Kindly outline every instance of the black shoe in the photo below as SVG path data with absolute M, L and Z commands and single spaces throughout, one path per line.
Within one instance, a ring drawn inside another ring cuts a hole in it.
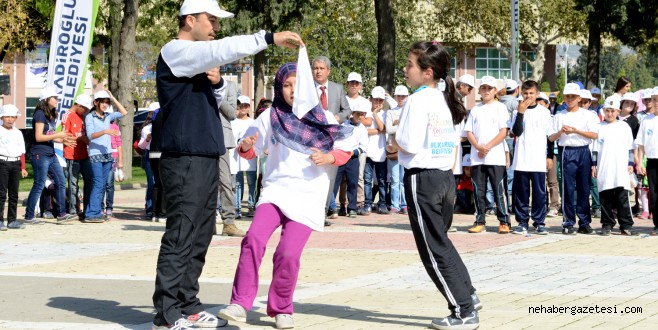
M 326 217 L 329 219 L 337 219 L 339 215 L 336 211 L 335 209 L 330 209 L 328 213 L 329 215 Z
M 594 232 L 594 230 L 589 226 L 582 226 L 578 228 L 577 233 L 582 234 L 593 234 Z
M 482 309 L 483 307 L 483 305 L 478 296 L 475 292 L 471 295 L 472 303 L 473 307 L 475 311 L 478 311 Z
M 626 229 L 621 229 L 620 232 L 622 236 L 635 236 L 639 235 L 639 233 L 635 231 L 630 228 Z
M 371 211 L 370 206 L 364 206 L 358 210 L 357 211 L 357 215 L 366 216 L 370 215 Z
M 357 212 L 354 210 L 350 210 L 349 213 L 349 218 L 356 218 L 357 216 Z
M 466 330 L 477 329 L 479 326 L 479 319 L 478 312 L 474 311 L 465 317 L 459 318 L 454 315 L 452 315 L 439 319 L 432 320 L 431 327 L 441 330 L 456 329 L 461 329 Z
M 610 236 L 612 231 L 610 227 L 603 227 L 599 233 L 602 236 Z
M 562 229 L 562 233 L 566 235 L 574 235 L 576 234 L 576 230 L 572 227 L 565 227 Z
M 386 205 L 381 205 L 380 207 L 379 205 L 378 212 L 380 214 L 389 214 L 389 211 Z
M 75 214 L 69 214 L 67 213 L 57 217 L 56 223 L 58 224 L 62 224 L 70 221 L 77 217 L 77 215 Z
M 599 209 L 593 209 L 591 213 L 591 217 L 594 218 L 600 218 L 601 216 L 601 210 Z
M 327 227 L 333 225 L 333 222 L 327 221 L 325 219 L 324 226 Z
M 339 209 L 338 214 L 338 216 L 348 216 L 347 211 L 345 207 L 341 206 Z

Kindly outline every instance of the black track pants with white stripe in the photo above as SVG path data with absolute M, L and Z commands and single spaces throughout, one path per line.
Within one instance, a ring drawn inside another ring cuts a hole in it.
M 470 295 L 476 291 L 472 286 L 468 271 L 457 251 L 448 237 L 446 231 L 453 219 L 454 187 L 454 180 L 452 171 L 443 171 L 435 169 L 407 169 L 404 176 L 405 196 L 407 200 L 409 218 L 414 237 L 423 265 L 436 286 L 446 299 L 450 309 L 456 316 L 465 316 L 474 311 Z

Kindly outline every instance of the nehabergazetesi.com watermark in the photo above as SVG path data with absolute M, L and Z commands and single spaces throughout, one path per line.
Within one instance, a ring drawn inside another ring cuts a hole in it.
M 597 306 L 599 305 L 591 306 L 556 306 L 554 305 L 548 306 L 541 305 L 536 307 L 528 307 L 529 314 L 569 314 L 573 315 L 582 314 L 638 314 L 642 313 L 642 307 L 619 307 L 615 306 L 609 307 Z

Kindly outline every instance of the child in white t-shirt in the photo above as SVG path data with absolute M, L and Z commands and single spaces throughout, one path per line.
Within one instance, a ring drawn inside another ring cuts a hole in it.
M 497 83 L 494 77 L 484 76 L 480 82 L 479 92 L 481 96 L 481 102 L 471 109 L 469 116 L 464 129 L 467 133 L 467 137 L 472 146 L 471 151 L 472 173 L 476 202 L 476 220 L 473 227 L 469 228 L 469 233 L 478 233 L 486 231 L 485 211 L 487 181 L 492 185 L 497 217 L 500 223 L 498 233 L 505 234 L 510 232 L 510 226 L 506 194 L 507 188 L 505 177 L 507 161 L 503 143 L 508 131 L 509 114 L 506 106 L 494 98 L 497 92 Z
M 0 171 L 4 174 L 0 177 L 3 181 L 0 185 L 0 231 L 6 231 L 7 228 L 14 229 L 24 229 L 25 225 L 17 221 L 17 208 L 19 183 L 21 176 L 24 178 L 28 175 L 25 169 L 25 146 L 23 136 L 19 129 L 14 127 L 14 122 L 20 114 L 18 110 L 14 105 L 6 104 L 0 110 L 0 118 L 2 121 L 0 128 Z M 4 208 L 7 196 L 8 196 L 7 226 L 4 223 Z
M 554 133 L 551 115 L 549 110 L 543 106 L 537 104 L 537 98 L 539 86 L 535 81 L 529 80 L 522 84 L 521 88 L 524 99 L 513 113 L 512 120 L 512 132 L 516 139 L 512 168 L 514 172 L 513 190 L 514 202 L 513 208 L 518 224 L 513 233 L 526 235 L 528 228 L 529 218 L 533 219 L 533 226 L 539 236 L 548 234 L 544 221 L 547 213 L 546 174 L 547 169 L 552 167 L 553 150 L 552 145 L 546 138 Z M 529 211 L 530 190 L 532 187 L 532 215 Z
M 651 97 L 654 104 L 653 113 L 649 114 L 642 120 L 638 134 L 635 141 L 638 149 L 638 160 L 643 160 L 646 155 L 646 166 L 643 165 L 643 162 L 638 162 L 637 170 L 639 174 L 647 176 L 649 188 L 649 193 L 650 199 L 649 204 L 653 214 L 653 229 L 650 233 L 651 236 L 658 236 L 658 220 L 657 215 L 658 211 L 658 140 L 655 134 L 658 134 L 658 116 L 656 116 L 656 108 L 658 105 L 658 87 L 653 88 Z
M 245 189 L 245 174 L 247 177 L 247 181 L 249 190 L 248 199 L 248 217 L 253 217 L 255 201 L 255 197 L 257 174 L 257 159 L 248 160 L 241 157 L 232 149 L 230 149 L 233 153 L 231 158 L 235 160 L 236 174 L 235 198 L 236 204 L 236 217 L 241 214 L 241 203 Z M 242 95 L 237 98 L 236 119 L 230 122 L 235 137 L 239 137 L 243 136 L 247 129 L 255 121 L 249 115 L 251 101 L 249 97 Z
M 384 121 L 385 120 L 383 106 L 386 99 L 386 92 L 382 86 L 376 86 L 371 93 L 372 112 L 373 116 L 372 124 L 368 129 L 369 141 L 366 164 L 364 171 L 364 180 L 365 202 L 366 214 L 370 209 L 381 214 L 388 214 L 389 212 L 386 203 L 386 181 L 388 170 L 386 160 L 386 153 L 385 149 L 386 143 L 386 133 Z M 378 206 L 374 208 L 373 180 L 376 177 L 378 189 Z
M 632 230 L 633 218 L 629 200 L 630 182 L 630 175 L 633 171 L 634 161 L 634 149 L 632 131 L 630 127 L 617 119 L 620 113 L 621 106 L 618 98 L 611 96 L 606 99 L 603 108 L 605 121 L 601 123 L 598 132 L 598 136 L 594 143 L 592 158 L 592 177 L 596 178 L 601 204 L 601 222 L 602 226 L 601 235 L 609 236 L 616 223 L 613 209 L 615 209 L 619 218 L 621 235 L 631 236 L 637 234 Z

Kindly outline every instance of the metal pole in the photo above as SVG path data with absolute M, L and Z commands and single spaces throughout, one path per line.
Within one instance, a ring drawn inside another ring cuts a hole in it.
M 511 64 L 512 76 L 512 80 L 519 81 L 520 59 L 519 53 L 520 54 L 518 42 L 519 40 L 518 22 L 519 18 L 519 0 L 511 0 L 511 26 L 512 30 L 511 51 L 512 59 Z

